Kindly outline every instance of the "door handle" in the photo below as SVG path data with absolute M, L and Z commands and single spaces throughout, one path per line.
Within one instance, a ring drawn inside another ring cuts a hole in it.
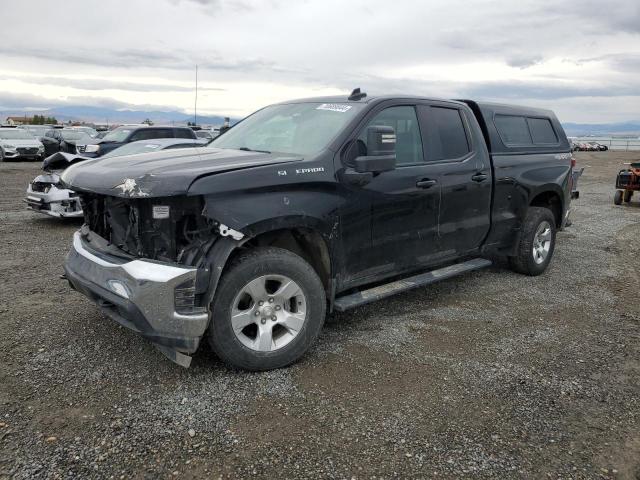
M 430 179 L 426 178 L 428 179 L 422 179 L 418 181 L 417 180 L 416 187 L 427 189 L 437 184 L 437 180 Z
M 471 177 L 472 180 L 476 182 L 481 182 L 487 179 L 488 177 L 488 175 L 481 173 L 477 173 Z

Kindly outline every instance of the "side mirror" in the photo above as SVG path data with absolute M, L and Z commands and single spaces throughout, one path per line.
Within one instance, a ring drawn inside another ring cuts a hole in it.
M 396 137 L 394 129 L 388 126 L 371 126 L 367 128 L 367 155 L 357 157 L 354 161 L 354 168 L 357 173 L 378 173 L 395 169 L 396 163 L 396 156 L 395 151 L 396 141 Z

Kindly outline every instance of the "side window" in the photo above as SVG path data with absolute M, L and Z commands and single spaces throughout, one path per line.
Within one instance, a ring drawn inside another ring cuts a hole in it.
M 131 135 L 129 139 L 129 142 L 133 142 L 143 140 L 148 140 L 152 138 L 154 138 L 149 135 L 150 130 L 149 130 L 141 129 L 143 130 L 138 130 Z
M 175 138 L 179 138 L 192 139 L 196 136 L 194 132 L 192 130 L 188 129 L 174 129 Z
M 395 107 L 390 107 L 377 114 L 367 125 L 359 135 L 358 140 L 366 145 L 367 126 L 388 126 L 393 127 L 396 134 L 396 157 L 398 166 L 423 163 L 424 159 L 421 136 L 414 106 L 397 106 Z
M 532 141 L 526 119 L 522 116 L 504 115 L 495 115 L 494 122 L 500 136 L 505 144 L 506 145 L 531 145 Z
M 434 141 L 432 156 L 431 160 L 440 160 L 461 158 L 470 152 L 470 146 L 460 110 L 456 108 L 438 107 L 430 107 L 430 114 L 433 120 L 431 123 L 434 133 L 429 139 Z
M 527 119 L 534 144 L 557 144 L 558 140 L 550 120 L 545 118 L 533 118 L 529 117 Z

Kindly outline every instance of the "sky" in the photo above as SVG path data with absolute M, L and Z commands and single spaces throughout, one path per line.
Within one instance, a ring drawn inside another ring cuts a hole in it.
M 371 95 L 401 93 L 448 98 L 470 98 L 552 108 L 563 122 L 604 123 L 640 120 L 640 2 L 636 0 L 497 1 L 361 0 L 126 0 L 30 0 L 14 1 L 0 0 L 0 111 L 36 109 L 66 105 L 102 106 L 120 109 L 179 110 L 193 114 L 195 69 L 198 64 L 198 113 L 242 117 L 267 104 L 301 97 L 347 94 L 357 86 Z

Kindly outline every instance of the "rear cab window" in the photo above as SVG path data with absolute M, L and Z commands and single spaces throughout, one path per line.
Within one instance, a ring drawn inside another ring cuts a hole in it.
M 530 146 L 557 145 L 559 141 L 550 119 L 524 116 L 496 114 L 494 118 L 494 122 L 499 135 L 506 146 Z
M 558 144 L 558 138 L 549 119 L 545 118 L 538 118 L 528 117 L 527 120 L 534 145 L 554 144 Z
M 532 140 L 526 120 L 524 116 L 506 115 L 499 114 L 495 116 L 494 122 L 500 136 L 505 144 L 506 145 L 528 145 L 532 144 Z

